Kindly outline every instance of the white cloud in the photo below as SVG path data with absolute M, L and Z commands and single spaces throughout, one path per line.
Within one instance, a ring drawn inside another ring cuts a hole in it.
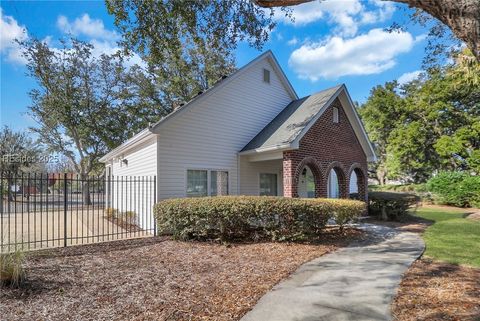
M 316 21 L 320 19 L 324 16 L 324 10 L 321 5 L 321 1 L 312 1 L 293 7 L 292 17 L 294 21 L 289 17 L 285 16 L 284 12 L 280 10 L 275 10 L 275 16 L 276 20 L 281 21 L 288 24 L 303 25 Z
M 407 52 L 411 50 L 414 44 L 414 40 L 411 34 L 407 32 L 394 32 L 390 33 L 380 29 L 372 29 L 368 33 L 360 35 L 354 38 L 344 39 L 340 37 L 332 37 L 322 42 L 306 44 L 293 51 L 289 60 L 289 65 L 297 74 L 300 78 L 315 81 L 321 78 L 332 79 L 348 75 L 364 75 L 380 73 L 393 67 L 396 63 L 395 58 L 399 54 Z
M 113 43 L 108 41 L 98 40 L 93 39 L 89 43 L 93 45 L 92 55 L 95 57 L 99 57 L 103 54 L 112 55 L 116 53 L 122 49 Z M 145 68 L 146 64 L 141 58 L 138 54 L 135 53 L 129 57 L 125 57 L 124 66 L 130 67 L 136 64 L 140 66 Z
M 397 82 L 401 85 L 403 85 L 410 82 L 418 77 L 422 72 L 421 70 L 415 70 L 417 71 L 408 72 L 401 75 L 397 80 Z
M 111 55 L 117 53 L 121 48 L 117 45 L 116 41 L 120 37 L 116 32 L 106 29 L 102 21 L 95 19 L 91 19 L 87 13 L 82 16 L 77 18 L 73 22 L 69 22 L 65 16 L 59 16 L 57 20 L 57 26 L 65 33 L 70 33 L 74 35 L 82 35 L 86 37 L 86 41 L 93 45 L 92 54 L 93 57 L 98 57 L 103 54 Z M 0 12 L 1 17 L 0 24 L 0 52 L 8 61 L 24 65 L 28 61 L 23 57 L 21 48 L 14 40 L 26 40 L 30 37 L 25 30 L 24 26 L 19 25 L 13 17 L 4 15 L 1 7 Z M 146 65 L 139 55 L 135 54 L 125 58 L 125 66 L 130 67 L 136 64 L 145 67 Z M 47 36 L 43 40 L 54 52 L 61 52 L 62 49 L 57 48 L 53 43 L 51 36 Z
M 26 61 L 22 54 L 22 51 L 20 47 L 15 41 L 16 39 L 20 41 L 26 40 L 29 37 L 24 26 L 20 26 L 16 20 L 11 16 L 7 16 L 3 14 L 2 8 L 0 8 L 0 53 L 5 56 L 8 61 L 16 63 L 24 64 Z
M 294 37 L 288 41 L 287 40 L 287 44 L 291 46 L 295 46 L 299 42 L 298 38 Z
M 390 18 L 395 10 L 395 5 L 390 2 L 375 0 L 371 0 L 366 3 L 359 0 L 345 0 L 341 1 L 335 0 L 326 0 L 324 1 L 319 0 L 292 7 L 292 15 L 294 21 L 285 15 L 280 11 L 276 11 L 275 16 L 276 20 L 288 24 L 293 24 L 297 26 L 306 25 L 322 19 L 335 26 L 334 32 L 343 36 L 354 36 L 358 31 L 359 26 L 367 24 L 371 24 L 385 21 Z
M 119 35 L 115 31 L 111 31 L 106 29 L 102 20 L 98 19 L 92 19 L 88 14 L 84 14 L 80 17 L 78 17 L 71 23 L 66 16 L 60 15 L 57 20 L 57 27 L 64 33 L 70 33 L 76 36 L 83 35 L 89 37 L 93 39 L 103 39 L 112 41 L 118 39 Z

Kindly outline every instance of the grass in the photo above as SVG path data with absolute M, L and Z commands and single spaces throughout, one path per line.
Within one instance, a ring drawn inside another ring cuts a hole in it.
M 468 210 L 463 211 L 437 208 L 421 208 L 417 210 L 416 215 L 428 220 L 433 221 L 433 224 L 427 228 L 423 235 L 426 245 L 426 249 L 425 256 L 429 257 L 450 263 L 470 266 L 480 268 L 480 221 L 470 220 L 465 218 L 465 214 Z

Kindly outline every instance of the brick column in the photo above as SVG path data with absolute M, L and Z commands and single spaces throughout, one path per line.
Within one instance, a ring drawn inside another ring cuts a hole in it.
M 288 152 L 285 152 L 283 159 L 283 196 L 292 198 L 293 197 L 298 197 L 296 184 L 295 179 L 296 163 L 288 156 L 290 156 Z

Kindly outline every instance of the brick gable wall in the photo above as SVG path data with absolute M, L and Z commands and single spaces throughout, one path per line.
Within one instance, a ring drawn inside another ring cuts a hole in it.
M 306 165 L 311 169 L 315 179 L 316 197 L 327 197 L 327 180 L 330 170 L 335 170 L 339 179 L 340 193 L 342 198 L 348 197 L 350 175 L 353 170 L 357 173 L 359 194 L 360 198 L 366 200 L 367 180 L 367 158 L 357 138 L 340 102 L 337 98 L 325 111 L 300 141 L 299 149 L 284 152 L 283 156 L 284 196 L 291 197 L 298 197 L 297 188 L 299 176 Z M 339 123 L 333 123 L 333 106 L 339 109 Z

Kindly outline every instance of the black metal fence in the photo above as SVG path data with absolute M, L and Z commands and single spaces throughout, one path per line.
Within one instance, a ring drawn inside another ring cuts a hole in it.
M 155 235 L 156 226 L 153 214 L 153 206 L 156 200 L 156 176 L 94 176 L 84 177 L 68 173 L 44 173 L 22 174 L 0 173 L 0 252 L 11 252 L 19 249 L 26 250 L 84 244 L 131 238 L 145 237 Z

